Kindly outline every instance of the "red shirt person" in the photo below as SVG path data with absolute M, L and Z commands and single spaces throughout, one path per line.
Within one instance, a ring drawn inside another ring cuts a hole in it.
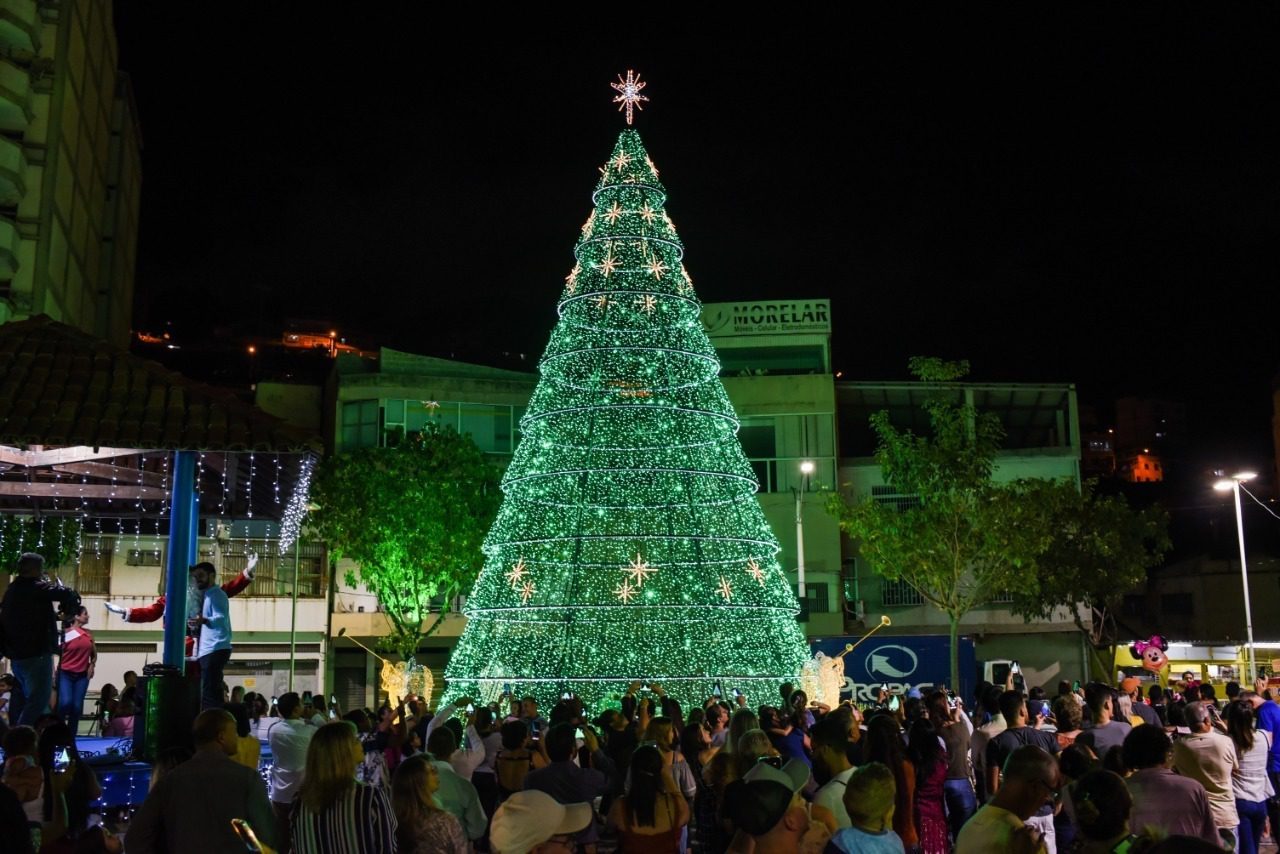
M 87 608 L 80 606 L 74 617 L 64 625 L 57 676 L 57 714 L 64 720 L 74 733 L 80 718 L 89 682 L 93 677 L 97 654 L 93 638 L 87 627 L 89 616 Z

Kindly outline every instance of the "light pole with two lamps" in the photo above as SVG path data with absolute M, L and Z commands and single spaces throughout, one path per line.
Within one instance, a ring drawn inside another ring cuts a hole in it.
M 1243 483 L 1256 478 L 1256 473 L 1246 471 L 1237 473 L 1227 478 L 1222 478 L 1214 483 L 1214 489 L 1218 491 L 1233 491 L 1240 557 L 1246 623 L 1249 675 L 1245 684 L 1251 684 L 1258 676 L 1256 666 L 1251 614 L 1251 606 L 1247 572 L 1240 493 Z

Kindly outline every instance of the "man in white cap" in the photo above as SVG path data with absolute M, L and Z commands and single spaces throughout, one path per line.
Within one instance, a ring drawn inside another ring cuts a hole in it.
M 587 826 L 593 819 L 593 809 L 588 803 L 561 804 L 548 794 L 535 790 L 525 790 L 513 794 L 495 811 L 490 828 L 489 838 L 492 854 L 574 854 L 576 834 Z

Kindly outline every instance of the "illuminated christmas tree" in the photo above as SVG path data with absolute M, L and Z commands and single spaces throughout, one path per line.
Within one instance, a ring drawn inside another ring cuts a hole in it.
M 736 437 L 739 424 L 719 377 L 719 358 L 700 324 L 700 305 L 682 261 L 684 250 L 665 208 L 666 194 L 637 132 L 624 129 L 602 174 L 558 305 L 559 319 L 539 367 L 541 377 L 521 424 L 523 436 L 503 480 L 504 502 L 485 542 L 486 561 L 464 610 L 470 620 L 446 671 L 449 697 L 470 695 L 492 700 L 504 690 L 537 696 L 544 707 L 569 690 L 595 708 L 636 680 L 657 682 L 686 705 L 737 687 L 758 703 L 776 695 L 778 683 L 796 678 L 809 653 L 796 619 L 798 605 L 776 557 L 779 547 L 754 495 L 759 485 Z

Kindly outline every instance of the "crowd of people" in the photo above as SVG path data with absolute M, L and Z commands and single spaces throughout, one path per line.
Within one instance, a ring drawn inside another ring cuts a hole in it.
M 599 854 L 771 854 L 775 852 L 968 854 L 1003 852 L 1235 851 L 1252 854 L 1280 823 L 1280 708 L 1260 681 L 1249 690 L 1228 682 L 1223 700 L 1189 673 L 1167 687 L 1129 677 L 1114 685 L 1060 683 L 1052 696 L 1045 687 L 979 684 L 971 703 L 940 687 L 896 696 L 882 690 L 874 704 L 826 707 L 789 685 L 761 704 L 713 697 L 686 709 L 656 684 L 632 683 L 615 707 L 590 712 L 568 694 L 543 716 L 534 698 L 505 696 L 487 705 L 467 696 L 433 711 L 419 697 L 343 714 L 332 697 L 289 692 L 275 698 L 228 688 L 219 673 L 229 654 L 229 625 L 219 626 L 227 596 L 206 567 L 192 568 L 204 600 L 193 651 L 202 668 L 201 712 L 192 729 L 193 748 L 157 756 L 147 795 L 120 839 L 91 810 L 102 791 L 93 769 L 77 752 L 76 728 L 97 657 L 86 613 L 75 593 L 43 577 L 38 556 L 24 556 L 0 614 L 0 637 L 14 670 L 0 677 L 0 739 L 4 752 L 0 812 L 7 851 L 115 852 L 255 850 L 325 854 L 353 852 Z M 123 689 L 104 684 L 98 705 L 102 733 L 129 737 L 139 705 L 137 674 L 125 673 Z M 264 742 L 272 755 L 265 785 L 259 767 Z

